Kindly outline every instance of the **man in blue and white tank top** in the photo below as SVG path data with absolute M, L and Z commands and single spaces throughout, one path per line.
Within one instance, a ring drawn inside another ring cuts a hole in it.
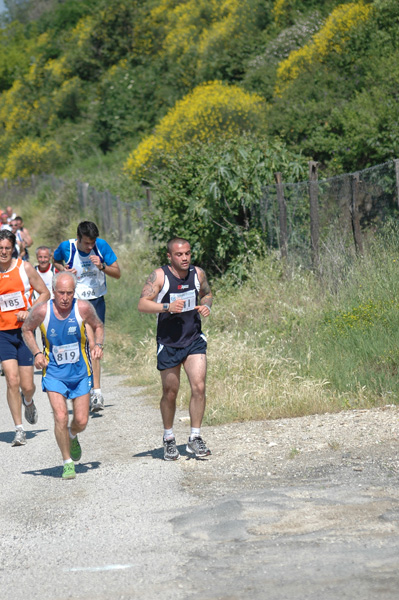
M 104 327 L 94 308 L 89 302 L 75 298 L 76 278 L 71 272 L 56 273 L 52 281 L 54 298 L 47 302 L 36 305 L 23 325 L 23 337 L 34 358 L 35 367 L 42 370 L 42 389 L 47 392 L 54 416 L 56 439 L 63 458 L 63 479 L 70 479 L 75 477 L 74 461 L 80 461 L 82 451 L 77 435 L 85 429 L 88 421 L 90 400 L 90 391 L 92 384 L 92 372 L 90 355 L 98 360 L 103 357 Z M 86 333 L 86 325 L 90 326 L 94 335 L 94 347 L 90 354 Z M 43 343 L 43 351 L 37 344 L 34 332 L 40 326 Z M 67 399 L 72 401 L 73 417 L 69 427 Z
M 107 292 L 106 275 L 116 279 L 120 279 L 120 271 L 116 255 L 108 243 L 99 237 L 99 232 L 95 223 L 88 221 L 83 221 L 77 226 L 77 238 L 63 241 L 54 252 L 54 265 L 60 272 L 64 271 L 73 273 L 77 276 L 76 298 L 90 301 L 94 307 L 100 319 L 105 323 L 105 302 L 104 297 Z M 101 391 L 100 377 L 101 373 L 100 362 L 93 358 L 93 386 L 91 400 L 91 411 L 96 412 L 104 409 L 104 401 Z M 94 345 L 94 336 L 89 326 L 87 333 L 91 349 Z
M 160 405 L 164 428 L 164 460 L 177 460 L 180 456 L 173 431 L 173 425 L 176 408 L 176 400 L 180 384 L 180 373 L 182 364 L 190 382 L 191 393 L 189 409 L 191 425 L 191 433 L 185 450 L 198 458 L 205 458 L 211 454 L 200 434 L 201 426 L 206 404 L 205 385 L 207 364 L 206 359 L 207 341 L 201 330 L 201 317 L 209 316 L 212 304 L 212 295 L 204 270 L 191 264 L 191 246 L 185 238 L 174 238 L 169 241 L 167 254 L 170 264 L 157 269 L 149 276 L 141 294 L 138 306 L 139 312 L 157 314 L 157 367 L 161 374 L 162 394 Z

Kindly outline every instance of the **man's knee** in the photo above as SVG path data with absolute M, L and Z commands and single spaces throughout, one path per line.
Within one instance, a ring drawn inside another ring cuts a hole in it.
M 192 395 L 196 396 L 197 397 L 205 397 L 205 380 L 196 380 L 198 381 L 191 382 L 191 389 Z
M 88 415 L 79 415 L 74 417 L 75 425 L 77 430 L 80 432 L 84 431 L 87 425 L 88 421 Z
M 36 389 L 34 384 L 33 381 L 28 383 L 26 382 L 23 383 L 21 380 L 20 385 L 23 394 L 27 397 L 32 397 Z
M 162 398 L 161 399 L 161 403 L 164 402 L 168 404 L 174 404 L 176 401 L 178 390 L 173 389 L 169 389 L 167 390 L 163 390 Z
M 15 391 L 15 390 L 19 391 L 20 384 L 20 380 L 19 375 L 20 374 L 12 372 L 10 373 L 6 373 L 6 380 L 7 386 L 11 391 Z
M 67 427 L 69 418 L 68 411 L 63 409 L 64 408 L 56 409 L 53 408 L 54 420 L 55 424 L 59 427 L 61 428 L 65 428 Z

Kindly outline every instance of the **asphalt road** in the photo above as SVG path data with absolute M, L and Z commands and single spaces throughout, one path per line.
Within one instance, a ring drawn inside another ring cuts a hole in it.
M 26 425 L 28 444 L 24 447 L 11 447 L 14 429 L 6 402 L 5 379 L 0 377 L 0 391 L 3 402 L 0 418 L 0 549 L 0 597 L 15 600 L 50 600 L 83 599 L 87 600 L 158 599 L 231 600 L 235 599 L 307 600 L 360 599 L 397 600 L 399 593 L 399 502 L 398 477 L 378 468 L 378 461 L 354 477 L 345 466 L 329 465 L 321 457 L 319 468 L 303 471 L 301 477 L 265 477 L 262 471 L 218 481 L 211 470 L 218 460 L 217 428 L 205 430 L 210 447 L 213 440 L 216 450 L 208 461 L 197 461 L 185 455 L 182 443 L 182 460 L 169 464 L 162 460 L 160 412 L 143 401 L 141 389 L 124 386 L 121 378 L 108 376 L 102 379 L 106 410 L 90 419 L 88 428 L 80 437 L 83 452 L 75 480 L 61 481 L 61 462 L 53 431 L 53 420 L 47 398 L 40 390 L 40 375 L 36 375 L 39 420 L 36 426 Z M 176 431 L 186 434 L 187 422 L 177 420 Z

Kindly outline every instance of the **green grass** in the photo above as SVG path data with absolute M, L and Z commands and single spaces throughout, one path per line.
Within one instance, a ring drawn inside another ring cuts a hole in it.
M 353 408 L 364 408 L 397 402 L 399 397 L 398 369 L 399 365 L 399 319 L 398 314 L 399 266 L 396 228 L 390 232 L 388 227 L 383 237 L 372 240 L 367 247 L 365 256 L 354 260 L 331 289 L 324 278 L 304 270 L 299 266 L 284 268 L 278 256 L 273 254 L 255 264 L 251 277 L 238 289 L 227 279 L 212 282 L 215 299 L 212 316 L 203 323 L 208 340 L 207 408 L 205 422 L 209 424 L 255 419 L 271 419 L 337 411 Z M 132 373 L 131 383 L 138 385 L 147 385 L 149 393 L 158 401 L 160 394 L 160 384 L 155 362 L 155 318 L 138 316 L 136 307 L 141 287 L 152 266 L 143 271 L 140 257 L 131 267 L 126 263 L 126 277 L 133 282 L 131 296 L 126 288 L 121 292 L 131 307 L 127 323 L 122 328 L 132 337 L 124 372 Z M 189 389 L 184 377 L 178 402 L 181 407 L 188 407 Z M 113 291 L 117 281 L 110 291 L 108 306 L 120 301 Z
M 275 252 L 255 264 L 247 280 L 239 288 L 228 277 L 210 282 L 215 298 L 211 317 L 204 321 L 204 330 L 208 338 L 207 406 L 205 423 L 213 424 L 254 419 L 275 419 L 397 403 L 399 398 L 399 312 L 399 229 L 395 223 L 388 223 L 379 237 L 368 235 L 364 257 L 356 257 L 338 244 L 323 248 L 320 273 L 315 274 L 295 264 L 283 264 Z M 155 316 L 139 314 L 137 304 L 143 284 L 154 267 L 152 246 L 139 231 L 132 241 L 116 248 L 122 274 L 121 280 L 108 279 L 105 367 L 108 372 L 127 374 L 132 384 L 147 386 L 148 396 L 158 402 L 160 395 L 160 378 L 156 369 Z M 37 197 L 18 206 L 34 238 L 34 246 L 48 242 L 47 237 L 53 234 L 54 244 L 74 233 L 79 218 L 73 204 L 74 190 L 72 184 L 57 193 L 44 187 Z M 179 407 L 188 407 L 189 389 L 184 376 L 178 400 Z M 43 225 L 43 209 L 47 219 Z

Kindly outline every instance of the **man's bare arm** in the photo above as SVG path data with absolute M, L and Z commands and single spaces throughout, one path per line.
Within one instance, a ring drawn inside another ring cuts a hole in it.
M 92 358 L 97 359 L 101 359 L 103 356 L 104 334 L 104 324 L 98 316 L 93 306 L 89 302 L 82 300 L 78 300 L 78 310 L 86 324 L 93 330 L 94 340 L 94 346 L 90 348 Z
M 212 293 L 208 282 L 204 270 L 199 267 L 195 267 L 198 277 L 200 283 L 200 287 L 199 294 L 200 300 L 199 304 L 196 308 L 201 316 L 206 317 L 210 314 L 213 301 Z
M 138 306 L 138 311 L 146 313 L 158 313 L 163 312 L 163 305 L 154 301 L 162 286 L 161 284 L 163 271 L 160 269 L 155 269 L 148 277 L 142 290 Z
M 200 299 L 200 305 L 206 305 L 211 307 L 213 302 L 213 298 L 211 290 L 205 273 L 203 269 L 197 267 L 197 271 L 200 284 L 200 289 L 199 293 Z
M 44 319 L 46 314 L 47 306 L 47 302 L 43 302 L 34 306 L 30 312 L 22 327 L 22 332 L 23 338 L 30 351 L 34 355 L 41 351 L 36 342 L 34 332 L 36 328 L 40 326 Z
M 78 306 L 79 312 L 86 323 L 93 329 L 94 335 L 94 339 L 96 344 L 104 344 L 104 324 L 98 316 L 92 304 L 84 300 L 78 300 Z

